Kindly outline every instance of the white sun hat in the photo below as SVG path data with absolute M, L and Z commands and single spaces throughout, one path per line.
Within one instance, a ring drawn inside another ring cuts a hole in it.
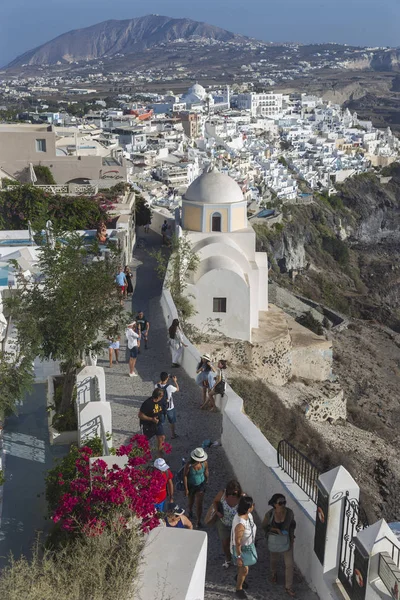
M 198 462 L 205 462 L 208 458 L 208 456 L 204 449 L 200 447 L 198 447 L 192 451 L 190 457 L 194 460 Z

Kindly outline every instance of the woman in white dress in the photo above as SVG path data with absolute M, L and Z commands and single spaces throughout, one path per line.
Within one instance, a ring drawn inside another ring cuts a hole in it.
M 183 342 L 183 334 L 180 328 L 178 319 L 174 319 L 169 329 L 169 341 L 171 349 L 172 355 L 172 367 L 179 367 L 181 358 L 183 352 L 183 348 L 188 346 Z

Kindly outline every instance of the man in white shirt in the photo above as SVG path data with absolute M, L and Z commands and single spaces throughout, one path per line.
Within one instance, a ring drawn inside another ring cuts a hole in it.
M 166 372 L 161 372 L 159 382 L 155 385 L 155 389 L 158 388 L 164 391 L 164 395 L 162 403 L 164 420 L 166 417 L 170 425 L 172 439 L 176 439 L 178 436 L 175 431 L 176 417 L 176 412 L 174 404 L 173 395 L 175 392 L 179 391 L 179 386 L 176 375 L 171 376 Z M 171 377 L 173 384 L 168 383 Z
M 129 367 L 130 371 L 129 373 L 129 377 L 137 376 L 137 373 L 134 372 L 135 367 L 138 353 L 139 339 L 139 335 L 137 332 L 136 321 L 133 322 L 129 324 L 128 323 L 125 333 L 127 340 L 128 347 L 129 351 Z

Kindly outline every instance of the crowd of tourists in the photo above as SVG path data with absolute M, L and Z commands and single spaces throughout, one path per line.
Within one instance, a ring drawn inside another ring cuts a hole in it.
M 255 505 L 252 497 L 243 491 L 239 481 L 231 480 L 216 494 L 203 520 L 203 504 L 209 481 L 208 454 L 202 446 L 193 450 L 179 472 L 174 474 L 165 460 L 165 426 L 168 422 L 172 441 L 180 436 L 176 432 L 177 415 L 173 395 L 180 391 L 177 375 L 162 371 L 150 397 L 143 402 L 138 413 L 142 433 L 149 440 L 154 440 L 157 457 L 154 461 L 154 466 L 163 476 L 165 484 L 155 501 L 155 507 L 160 517 L 161 524 L 169 528 L 186 529 L 216 527 L 224 555 L 223 569 L 237 566 L 235 581 L 235 595 L 240 598 L 247 598 L 246 590 L 248 586 L 247 578 L 250 568 L 257 563 L 257 528 L 253 516 Z M 289 596 L 294 597 L 293 582 L 294 563 L 293 558 L 293 548 L 296 524 L 293 512 L 286 504 L 286 498 L 277 492 L 269 500 L 270 509 L 265 515 L 260 527 L 266 537 L 269 554 L 271 583 L 277 583 L 277 567 L 280 557 L 285 562 L 285 590 Z M 217 411 L 215 400 L 217 395 L 225 395 L 227 361 L 220 359 L 215 366 L 208 353 L 201 356 L 196 372 L 196 383 L 202 390 L 201 410 Z M 129 356 L 129 377 L 137 376 L 135 369 L 140 348 L 148 349 L 150 324 L 143 311 L 139 311 L 134 321 L 127 324 L 125 333 Z M 172 356 L 172 368 L 178 368 L 182 360 L 183 350 L 186 346 L 178 319 L 174 319 L 168 331 L 168 341 Z M 116 281 L 123 299 L 128 292 L 129 270 L 121 268 Z M 112 368 L 114 354 L 118 364 L 120 337 L 109 337 L 109 361 Z M 183 491 L 187 501 L 187 513 L 175 500 L 175 490 Z

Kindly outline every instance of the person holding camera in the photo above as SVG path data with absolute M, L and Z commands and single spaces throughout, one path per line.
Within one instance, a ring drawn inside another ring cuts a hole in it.
M 179 437 L 176 433 L 175 426 L 177 420 L 176 415 L 176 411 L 173 398 L 173 394 L 180 390 L 177 377 L 166 372 L 161 372 L 159 382 L 156 384 L 155 389 L 160 389 L 163 393 L 163 398 L 162 402 L 163 408 L 163 417 L 167 419 L 170 425 L 172 439 L 175 439 Z M 171 379 L 173 383 L 168 383 Z
M 143 434 L 149 440 L 156 436 L 157 438 L 157 447 L 159 456 L 162 457 L 165 439 L 162 416 L 163 408 L 162 403 L 164 392 L 160 389 L 155 389 L 152 394 L 152 396 L 144 401 L 141 406 L 139 412 L 140 425 L 142 426 Z

